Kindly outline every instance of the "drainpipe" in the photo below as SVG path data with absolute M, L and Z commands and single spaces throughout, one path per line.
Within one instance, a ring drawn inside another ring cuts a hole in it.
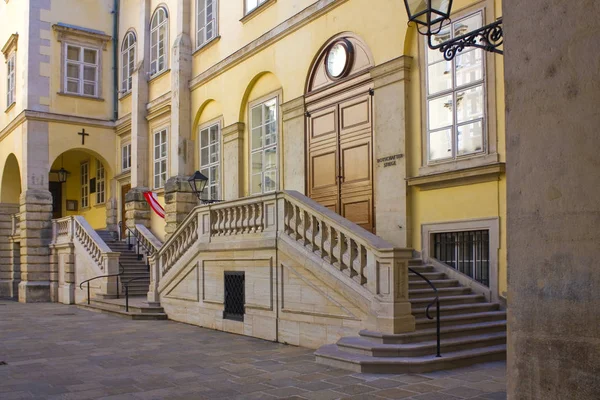
M 114 86 L 113 97 L 113 120 L 117 121 L 118 117 L 118 97 L 119 93 L 118 70 L 118 31 L 119 5 L 119 0 L 114 0 L 112 15 L 113 13 L 113 82 Z

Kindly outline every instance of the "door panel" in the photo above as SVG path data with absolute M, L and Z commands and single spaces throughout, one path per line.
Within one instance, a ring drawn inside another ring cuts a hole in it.
M 372 199 L 370 194 L 366 194 L 361 196 L 354 196 L 346 199 L 342 199 L 342 215 L 346 218 L 353 222 L 370 231 L 372 231 Z

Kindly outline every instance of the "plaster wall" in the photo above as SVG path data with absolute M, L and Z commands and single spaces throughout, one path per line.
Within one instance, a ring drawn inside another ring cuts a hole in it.
M 504 1 L 507 142 L 508 256 L 508 398 L 519 400 L 534 399 L 557 400 L 569 399 L 586 400 L 597 399 L 600 392 L 600 311 L 598 253 L 598 225 L 600 221 L 600 168 L 598 162 L 598 127 L 600 123 L 600 54 L 595 50 L 600 39 L 597 17 L 600 13 L 600 2 L 566 2 L 558 0 Z

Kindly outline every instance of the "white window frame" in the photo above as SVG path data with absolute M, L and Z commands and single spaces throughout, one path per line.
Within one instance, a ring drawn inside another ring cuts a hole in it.
M 64 89 L 64 93 L 81 96 L 95 98 L 99 97 L 99 73 L 100 65 L 99 60 L 102 52 L 97 48 L 85 46 L 68 42 L 64 42 L 63 55 L 64 74 L 63 79 Z M 72 60 L 68 59 L 68 47 L 79 48 L 79 60 Z M 95 75 L 93 81 L 85 79 L 84 74 L 85 67 L 91 67 L 95 68 Z M 77 66 L 79 69 L 79 78 L 74 78 L 68 77 L 69 64 Z M 86 50 L 95 52 L 95 63 L 86 63 L 84 55 Z M 93 84 L 94 90 L 94 94 L 92 95 L 84 93 L 84 88 L 86 84 Z M 78 91 L 70 91 L 68 85 L 69 82 L 77 82 L 78 86 Z
M 7 62 L 7 108 L 16 102 L 16 84 L 15 79 L 16 75 L 15 71 L 16 65 L 16 53 L 13 53 L 8 57 Z
M 278 190 L 279 186 L 279 135 L 280 131 L 279 120 L 279 95 L 271 95 L 255 102 L 249 106 L 249 147 L 250 151 L 249 162 L 249 191 L 250 195 L 269 193 Z M 259 174 L 254 174 L 252 166 L 253 158 L 257 154 L 261 154 L 262 169 L 260 175 L 261 184 L 259 184 L 261 191 L 253 191 L 253 182 L 257 179 Z M 275 123 L 276 131 L 274 137 L 276 142 L 265 145 L 265 134 L 267 125 Z M 275 100 L 275 119 L 270 121 L 266 121 L 265 116 L 266 104 Z M 265 182 L 268 177 L 265 173 L 275 171 L 275 186 L 273 190 L 265 191 Z M 275 166 L 266 170 L 266 152 L 275 148 Z M 262 121 L 259 125 L 253 128 L 254 124 L 253 117 L 253 110 L 259 107 L 262 109 L 261 115 Z M 253 137 L 254 133 L 260 131 L 261 137 L 261 146 L 253 148 Z
M 208 178 L 208 181 L 201 198 L 208 200 L 220 200 L 221 190 L 221 122 L 207 124 L 200 127 L 198 132 L 199 154 L 199 164 L 200 172 Z M 210 137 L 210 131 L 216 127 L 217 133 L 216 140 L 211 142 Z M 203 134 L 206 134 L 208 140 L 203 140 Z M 213 155 L 216 155 L 216 161 L 211 161 Z M 203 158 L 203 152 L 207 155 Z M 216 172 L 217 178 L 214 177 Z
M 104 166 L 100 160 L 96 160 L 96 204 L 100 204 L 105 203 L 106 197 L 106 172 Z
M 81 191 L 80 195 L 81 201 L 81 208 L 89 208 L 89 163 L 90 162 L 86 161 L 80 164 L 80 179 Z
M 137 38 L 133 31 L 128 31 L 123 40 L 121 51 L 121 72 L 122 76 L 121 85 L 121 93 L 129 93 L 132 89 L 132 75 L 135 67 Z
M 159 74 L 167 70 L 169 47 L 168 49 L 169 37 L 168 13 L 165 7 L 161 6 L 156 9 L 151 20 L 150 29 L 150 68 L 151 76 Z M 164 15 L 164 21 L 155 23 L 162 12 Z M 162 40 L 160 38 L 160 31 L 164 29 L 164 36 Z M 161 58 L 163 61 L 163 66 L 161 69 L 159 66 Z M 156 43 L 153 42 L 153 37 L 156 33 Z M 162 53 L 161 50 L 161 45 L 162 47 Z
M 258 8 L 269 0 L 244 0 L 244 5 L 245 15 L 246 15 Z M 256 5 L 255 5 L 251 7 L 249 3 L 253 3 L 256 2 Z
M 121 150 L 121 170 L 123 171 L 130 170 L 131 168 L 131 143 L 127 143 L 122 145 Z
M 196 0 L 196 48 L 198 49 L 218 36 L 218 9 L 219 5 L 218 0 Z M 207 28 L 212 22 L 212 33 L 209 37 L 207 33 Z M 212 17 L 210 20 L 208 15 L 209 5 L 212 10 Z
M 425 155 L 426 165 L 433 165 L 451 162 L 455 162 L 459 160 L 487 154 L 489 141 L 488 120 L 488 72 L 486 54 L 482 49 L 467 48 L 456 56 L 450 63 L 451 82 L 452 88 L 429 95 L 429 83 L 430 79 L 429 70 L 429 55 L 431 51 L 435 52 L 440 50 L 428 50 L 426 38 L 424 42 L 425 50 L 425 61 L 424 66 L 425 84 L 424 88 L 425 98 L 425 108 L 426 112 L 424 120 L 425 128 Z M 451 95 L 452 97 L 452 105 L 457 104 L 457 93 L 466 91 L 477 87 L 481 87 L 483 92 L 482 97 L 482 117 L 457 123 L 457 107 L 452 106 L 452 121 L 451 125 L 446 126 L 430 130 L 429 123 L 429 102 L 433 100 Z M 467 54 L 476 51 L 481 52 L 482 66 L 482 78 L 468 83 L 461 86 L 457 86 L 455 81 L 456 77 L 456 64 L 461 55 Z M 482 127 L 482 149 L 458 155 L 458 128 L 480 120 Z M 450 156 L 432 160 L 430 158 L 430 142 L 431 134 L 437 132 L 441 132 L 450 128 L 452 133 L 450 145 L 451 147 Z M 459 23 L 464 20 L 479 14 L 481 18 L 481 26 L 486 24 L 484 9 L 479 9 L 464 14 L 459 17 L 452 18 L 452 26 Z M 454 29 L 450 28 L 451 37 L 454 37 Z M 446 61 L 437 61 L 441 63 Z
M 168 177 L 168 155 L 169 151 L 168 144 L 168 128 L 166 127 L 155 130 L 153 136 L 153 189 L 162 189 Z M 161 154 L 161 147 L 164 146 L 165 150 L 164 155 Z M 157 148 L 159 152 L 157 157 Z M 164 141 L 162 140 L 164 135 Z M 164 163 L 164 169 L 163 166 L 163 161 Z

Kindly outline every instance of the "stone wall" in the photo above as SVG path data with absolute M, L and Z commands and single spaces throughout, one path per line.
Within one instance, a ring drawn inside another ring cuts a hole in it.
M 598 17 L 600 13 L 600 2 L 589 1 L 536 0 L 504 0 L 507 142 L 508 222 L 508 399 L 581 400 L 598 399 L 600 391 L 600 269 L 599 265 L 600 183 L 599 143 L 600 111 L 600 65 Z

